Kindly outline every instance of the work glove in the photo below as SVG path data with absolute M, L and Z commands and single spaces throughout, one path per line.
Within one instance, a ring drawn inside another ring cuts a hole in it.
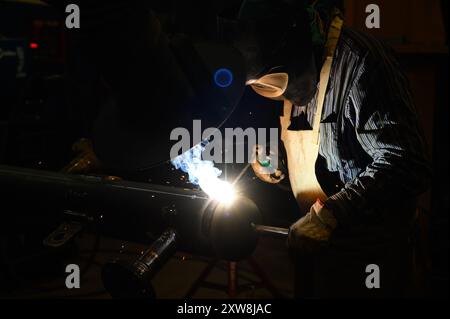
M 272 168 L 270 165 L 270 157 L 266 157 L 262 163 L 260 153 L 264 149 L 260 145 L 256 145 L 253 149 L 253 158 L 251 164 L 252 169 L 257 177 L 264 182 L 271 184 L 277 184 L 281 182 L 285 177 L 285 175 L 281 170 Z M 272 152 L 271 155 L 275 155 Z
M 317 252 L 327 246 L 333 231 L 337 227 L 337 222 L 332 212 L 319 201 L 317 201 L 306 215 L 291 226 L 289 231 L 288 244 L 290 250 L 292 254 L 305 254 Z

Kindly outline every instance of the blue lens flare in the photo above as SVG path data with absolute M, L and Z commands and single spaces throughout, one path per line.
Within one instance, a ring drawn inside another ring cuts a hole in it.
M 216 71 L 214 75 L 214 81 L 216 85 L 222 88 L 226 88 L 230 86 L 232 84 L 233 80 L 233 76 L 232 72 L 228 69 L 224 68 L 221 68 Z

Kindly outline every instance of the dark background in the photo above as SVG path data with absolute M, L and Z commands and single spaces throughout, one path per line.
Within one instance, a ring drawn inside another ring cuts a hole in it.
M 98 77 L 94 67 L 80 57 L 76 37 L 64 31 L 62 18 L 57 11 L 45 6 L 17 1 L 0 1 L 0 48 L 9 40 L 23 41 L 26 59 L 26 76 L 18 78 L 4 64 L 0 64 L 0 164 L 55 170 L 61 170 L 74 156 L 71 146 L 78 138 L 91 136 L 92 122 L 96 115 L 99 103 L 96 85 Z M 397 51 L 399 59 L 409 77 L 418 112 L 433 161 L 434 178 L 432 190 L 423 196 L 420 203 L 424 270 L 427 280 L 427 296 L 443 297 L 448 295 L 448 68 L 447 1 L 404 0 L 400 1 L 363 1 L 349 0 L 336 2 L 345 12 L 347 25 L 365 32 L 369 32 L 386 41 Z M 212 39 L 215 34 L 215 15 L 233 1 L 173 1 L 152 1 L 152 5 L 168 35 L 181 32 L 195 39 Z M 240 182 L 244 192 L 256 201 L 267 224 L 286 227 L 298 218 L 295 203 L 286 185 L 270 186 L 256 180 L 249 169 Z M 246 90 L 242 101 L 227 122 L 225 127 L 278 127 L 278 117 L 281 105 L 257 96 L 252 90 Z M 20 235 L 25 239 L 23 245 L 17 243 L 14 236 L 1 240 L 7 251 L 23 249 L 22 254 L 32 253 L 39 249 L 34 243 L 50 232 L 55 225 L 44 225 L 39 228 L 35 225 L 27 225 L 28 233 Z M 179 184 L 180 173 L 173 171 L 169 164 L 156 169 L 137 173 L 127 172 L 126 178 L 140 181 Z M 380 30 L 367 30 L 365 26 L 365 6 L 370 3 L 380 4 L 382 17 Z M 222 168 L 226 177 L 231 179 L 244 168 L 240 165 L 229 165 Z M 15 287 L 14 283 L 9 282 L 8 267 L 3 266 L 0 283 L 4 280 L 10 284 L 1 287 Z M 1 213 L 14 213 L 14 207 L 1 207 Z M 31 43 L 37 43 L 39 48 L 30 48 Z M 0 265 L 6 265 L 4 256 L 0 260 Z M 119 172 L 103 172 L 114 175 Z

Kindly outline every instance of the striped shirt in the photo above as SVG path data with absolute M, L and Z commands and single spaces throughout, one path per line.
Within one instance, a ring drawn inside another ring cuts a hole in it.
M 319 154 L 323 161 L 323 170 L 327 172 L 320 172 L 320 165 L 316 165 L 318 182 L 326 184 L 322 176 L 338 175 L 337 187 L 332 193 L 326 203 L 332 210 L 341 224 L 351 223 L 356 218 L 373 211 L 373 207 L 387 207 L 399 199 L 411 202 L 421 193 L 428 189 L 430 169 L 413 101 L 409 89 L 408 81 L 402 72 L 390 49 L 374 38 L 344 27 L 336 50 L 325 99 L 320 130 L 321 140 Z M 307 118 L 309 123 L 313 123 L 316 104 L 314 99 L 307 107 Z M 295 110 L 291 121 L 295 121 Z

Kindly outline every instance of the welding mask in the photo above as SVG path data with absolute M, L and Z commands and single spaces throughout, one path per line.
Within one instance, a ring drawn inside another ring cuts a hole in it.
M 241 53 L 245 59 L 246 69 L 246 84 L 251 86 L 255 92 L 265 97 L 278 100 L 287 99 L 297 105 L 306 105 L 315 95 L 319 78 L 319 74 L 317 70 L 315 52 L 311 36 L 310 19 L 305 7 L 301 5 L 297 6 L 280 1 L 260 0 L 244 1 L 237 11 L 235 7 L 225 11 L 218 18 L 219 34 L 221 38 L 232 43 Z

